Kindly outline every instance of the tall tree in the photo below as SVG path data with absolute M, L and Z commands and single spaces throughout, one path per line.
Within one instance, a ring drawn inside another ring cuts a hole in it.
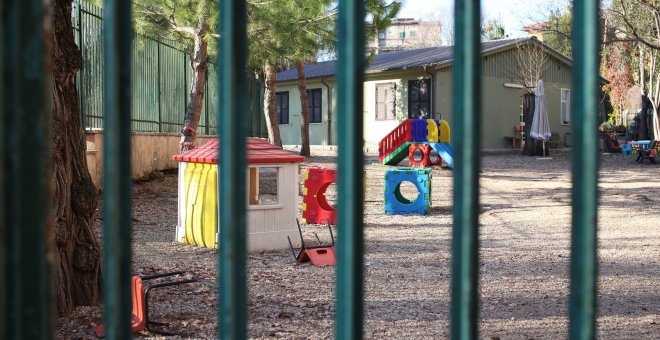
M 215 1 L 209 0 L 133 0 L 137 32 L 154 36 L 165 36 L 182 42 L 192 48 L 192 55 L 191 66 L 192 72 L 191 86 L 183 122 L 183 127 L 181 133 L 180 150 L 185 151 L 195 147 L 196 130 L 198 126 L 202 109 L 206 82 L 206 74 L 208 67 L 209 42 L 213 42 L 212 28 L 217 21 L 217 13 Z
M 493 19 L 488 20 L 485 24 L 482 24 L 481 32 L 482 40 L 487 41 L 497 40 L 506 38 L 505 30 L 502 24 L 500 19 Z
M 75 43 L 71 18 L 72 0 L 54 0 L 52 48 L 51 53 L 53 69 L 52 87 L 53 117 L 53 152 L 52 161 L 54 166 L 53 185 L 53 228 L 57 252 L 55 269 L 57 302 L 59 314 L 66 314 L 79 305 L 95 305 L 101 302 L 101 255 L 99 242 L 92 225 L 92 218 L 98 204 L 97 190 L 94 185 L 89 174 L 86 159 L 86 145 L 76 85 L 76 74 L 81 65 L 81 54 Z
M 569 57 L 572 56 L 571 46 L 572 36 L 572 30 L 571 26 L 572 20 L 572 6 L 570 6 L 563 8 L 550 8 L 548 21 L 546 23 L 545 27 L 544 42 L 554 49 Z
M 304 63 L 314 61 L 318 50 L 333 51 L 335 48 L 336 34 L 334 22 L 337 14 L 337 8 L 332 6 L 334 2 L 327 0 L 308 0 L 307 12 L 303 14 L 299 20 L 299 27 L 293 34 L 295 41 L 294 47 L 290 53 L 289 58 L 296 66 L 298 72 L 299 88 L 302 111 L 301 116 L 301 155 L 310 156 L 309 123 L 309 113 L 304 68 Z M 401 7 L 401 2 L 382 0 L 366 0 L 365 5 L 366 11 L 371 18 L 371 22 L 366 27 L 366 42 L 376 37 L 378 33 L 386 29 L 397 15 Z
M 603 53 L 603 63 L 602 67 L 605 77 L 609 80 L 608 84 L 604 86 L 604 90 L 608 93 L 614 110 L 614 115 L 612 118 L 612 122 L 618 125 L 624 123 L 623 113 L 625 108 L 629 107 L 628 93 L 634 82 L 631 64 L 632 49 L 629 43 L 625 42 L 621 42 L 604 46 Z
M 636 75 L 636 80 L 651 102 L 653 109 L 653 132 L 656 139 L 660 136 L 660 123 L 658 115 L 660 104 L 660 67 L 658 67 L 660 60 L 660 3 L 655 0 L 615 0 L 606 10 L 609 27 L 605 30 L 611 33 L 606 36 L 607 42 L 626 41 L 632 44 L 639 58 L 633 58 L 631 63 L 636 63 L 639 71 Z
M 276 83 L 275 78 L 277 69 L 294 65 L 299 71 L 299 85 L 302 107 L 301 118 L 301 154 L 309 156 L 309 114 L 305 99 L 307 95 L 303 63 L 315 61 L 319 50 L 333 50 L 335 46 L 336 34 L 334 22 L 337 14 L 336 2 L 329 0 L 280 0 L 274 7 L 268 3 L 253 1 L 248 2 L 249 21 L 248 32 L 250 39 L 250 64 L 253 69 L 262 70 L 266 85 L 264 100 L 265 117 L 271 142 L 281 144 L 275 104 Z M 363 0 L 368 14 L 374 20 L 366 34 L 374 36 L 388 25 L 398 12 L 401 4 L 395 1 L 377 0 Z

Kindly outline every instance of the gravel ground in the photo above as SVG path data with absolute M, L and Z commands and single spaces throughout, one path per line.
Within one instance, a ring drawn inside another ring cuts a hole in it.
M 482 158 L 480 232 L 480 337 L 486 339 L 554 339 L 567 337 L 570 251 L 571 187 L 570 157 L 558 149 L 551 160 L 508 154 L 487 155 Z M 367 182 L 365 209 L 365 308 L 364 337 L 369 339 L 448 338 L 451 246 L 452 171 L 433 169 L 432 208 L 429 215 L 384 215 L 383 204 L 383 175 L 385 166 L 375 164 L 375 155 L 367 155 L 365 170 Z M 603 339 L 660 339 L 660 165 L 636 164 L 629 156 L 603 154 L 601 158 L 598 234 L 599 252 L 598 336 Z M 151 179 L 134 185 L 134 214 L 133 267 L 139 275 L 183 269 L 201 282 L 155 292 L 151 309 L 152 319 L 171 323 L 170 329 L 182 334 L 183 338 L 215 338 L 217 334 L 217 251 L 172 242 L 176 223 L 176 173 L 156 173 Z M 334 330 L 334 268 L 295 264 L 288 250 L 250 253 L 248 261 L 249 316 L 248 333 L 253 338 L 332 338 Z M 64 339 L 94 338 L 91 324 L 101 322 L 101 307 L 81 307 L 58 322 L 58 337 Z M 314 151 L 313 157 L 301 166 L 335 167 L 335 154 L 330 151 Z M 327 231 L 319 225 L 304 226 L 305 235 L 311 238 L 314 232 L 327 239 Z M 140 336 L 156 339 L 164 338 L 145 331 Z M 413 195 L 405 186 L 404 195 Z

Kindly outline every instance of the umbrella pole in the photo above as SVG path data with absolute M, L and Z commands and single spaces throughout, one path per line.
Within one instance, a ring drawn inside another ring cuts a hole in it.
M 545 140 L 543 140 L 542 143 L 543 157 L 545 157 Z

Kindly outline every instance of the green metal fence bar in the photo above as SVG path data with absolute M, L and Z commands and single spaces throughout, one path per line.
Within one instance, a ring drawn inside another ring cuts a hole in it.
M 246 150 L 247 124 L 244 115 L 249 108 L 246 67 L 247 53 L 247 29 L 246 0 L 224 0 L 219 3 L 221 18 L 219 27 L 220 35 L 220 51 L 218 61 L 220 70 L 219 85 L 220 93 L 218 107 L 219 107 L 220 137 L 221 149 L 219 157 L 220 161 L 218 170 L 220 199 L 219 198 L 220 224 L 219 292 L 220 308 L 219 313 L 220 337 L 224 339 L 245 339 L 247 334 L 246 254 Z
M 597 273 L 597 220 L 598 198 L 598 168 L 599 164 L 598 135 L 595 127 L 598 126 L 599 82 L 599 0 L 586 0 L 573 2 L 573 53 L 574 69 L 572 81 L 573 94 L 571 101 L 571 112 L 575 113 L 575 124 L 573 136 L 572 177 L 573 183 L 572 200 L 571 288 L 569 313 L 570 317 L 569 335 L 570 339 L 594 339 L 596 335 Z
M 4 243 L 0 245 L 3 249 L 2 262 L 6 264 L 3 280 L 3 294 L 7 294 L 4 308 L 7 313 L 2 314 L 6 327 L 1 337 L 13 339 L 51 339 L 54 334 L 54 311 L 51 269 L 47 264 L 48 232 L 47 228 L 50 214 L 50 201 L 49 182 L 51 175 L 49 166 L 50 148 L 51 105 L 49 68 L 47 64 L 49 53 L 45 24 L 49 11 L 44 1 L 34 0 L 19 1 L 4 1 L 2 17 L 3 45 L 2 81 L 5 85 L 1 119 L 4 120 L 2 145 L 4 198 L 1 202 L 4 215 L 1 221 Z M 30 145 L 30 152 L 20 152 L 23 145 Z
M 131 339 L 131 286 L 130 282 L 131 272 L 131 171 L 130 142 L 131 134 L 131 51 L 132 43 L 131 0 L 106 0 L 104 7 L 105 11 L 104 30 L 104 110 L 105 114 L 104 153 L 104 262 L 104 311 L 107 339 Z
M 338 219 L 337 224 L 341 226 L 341 233 L 338 239 L 337 249 L 336 292 L 336 315 L 335 334 L 337 339 L 357 339 L 362 337 L 363 325 L 363 198 L 363 120 L 362 116 L 363 104 L 363 91 L 365 60 L 364 53 L 364 26 L 365 10 L 363 1 L 339 0 L 338 36 L 337 111 L 341 113 L 338 118 L 338 144 L 339 150 L 337 162 L 339 171 L 338 186 Z
M 6 171 L 5 166 L 5 157 L 7 153 L 5 138 L 5 118 L 8 112 L 4 98 L 5 85 L 6 81 L 5 74 L 5 56 L 6 51 L 5 38 L 5 26 L 7 22 L 5 15 L 5 1 L 0 1 L 0 225 L 7 225 L 5 210 L 6 195 L 5 186 Z M 7 329 L 7 312 L 8 308 L 7 289 L 8 271 L 7 232 L 9 228 L 0 228 L 0 338 L 8 338 Z
M 480 0 L 462 1 L 456 0 L 455 5 L 455 36 L 453 83 L 453 110 L 455 118 L 455 134 L 451 140 L 456 154 L 456 166 L 454 170 L 454 194 L 452 252 L 451 317 L 450 331 L 452 339 L 476 339 L 478 331 L 478 289 L 479 251 L 478 236 L 480 145 L 481 80 L 480 65 Z
M 3 77 L 2 81 L 12 85 L 5 90 L 5 106 L 2 118 L 5 122 L 5 139 L 3 144 L 6 170 L 5 175 L 5 209 L 6 219 L 2 222 L 7 234 L 8 272 L 7 311 L 11 312 L 2 316 L 10 318 L 7 324 L 8 338 L 17 339 L 51 339 L 54 334 L 54 313 L 52 300 L 51 271 L 47 263 L 47 226 L 50 214 L 50 202 L 49 181 L 51 177 L 48 161 L 50 154 L 50 136 L 51 108 L 49 68 L 46 61 L 49 56 L 44 25 L 49 12 L 46 4 L 40 0 L 6 1 L 3 19 L 6 48 Z M 19 152 L 24 145 L 30 145 L 30 152 Z

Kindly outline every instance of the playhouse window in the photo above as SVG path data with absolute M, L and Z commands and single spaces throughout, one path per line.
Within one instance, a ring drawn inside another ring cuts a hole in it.
M 250 205 L 275 205 L 279 203 L 278 186 L 278 182 L 279 168 L 275 167 L 249 167 L 249 180 L 248 197 Z

